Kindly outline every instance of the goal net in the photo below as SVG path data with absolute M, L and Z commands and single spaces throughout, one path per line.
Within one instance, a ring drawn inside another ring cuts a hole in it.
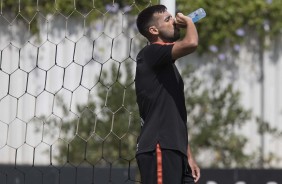
M 42 0 L 0 0 L 0 136 L 0 183 L 52 184 L 79 183 L 135 183 L 139 181 L 135 157 L 136 137 L 139 130 L 139 116 L 134 93 L 135 61 L 137 52 L 146 42 L 136 29 L 135 21 L 137 13 L 146 7 L 158 2 L 151 0 L 54 0 L 50 1 Z

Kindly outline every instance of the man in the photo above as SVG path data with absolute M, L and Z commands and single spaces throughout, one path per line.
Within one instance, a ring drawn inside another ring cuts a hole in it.
M 142 184 L 178 184 L 187 183 L 191 184 L 197 182 L 200 176 L 200 170 L 194 161 L 188 144 L 187 123 L 187 115 L 184 96 L 184 86 L 183 81 L 174 63 L 177 59 L 192 53 L 197 48 L 198 42 L 198 34 L 194 24 L 190 18 L 180 13 L 176 14 L 175 20 L 163 5 L 155 5 L 145 9 L 138 15 L 137 22 L 137 26 L 140 33 L 147 38 L 150 44 L 144 47 L 139 53 L 137 57 L 136 77 L 135 80 L 137 100 L 141 119 L 141 132 L 138 138 L 136 157 L 141 176 Z M 186 32 L 184 38 L 180 40 L 180 32 L 179 28 L 183 28 Z

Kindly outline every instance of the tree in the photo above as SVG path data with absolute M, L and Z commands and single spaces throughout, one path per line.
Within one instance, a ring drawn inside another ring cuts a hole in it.
M 205 81 L 196 77 L 191 70 L 186 70 L 184 74 L 186 81 L 186 87 L 185 91 L 186 97 L 186 104 L 188 115 L 189 139 L 194 155 L 197 155 L 205 153 L 209 154 L 209 161 L 205 163 L 199 163 L 204 166 L 221 167 L 230 167 L 234 166 L 241 167 L 247 166 L 252 158 L 252 155 L 249 155 L 244 152 L 244 148 L 247 142 L 247 137 L 235 131 L 243 125 L 251 118 L 251 111 L 244 109 L 240 103 L 240 92 L 233 89 L 232 84 L 227 84 L 225 87 L 221 84 L 222 80 L 222 75 L 220 70 L 214 71 L 214 75 L 209 80 L 210 85 L 205 88 Z
M 137 133 L 140 126 L 139 121 L 139 116 L 135 97 L 135 93 L 132 72 L 132 59 L 128 59 L 122 63 L 120 63 L 125 65 L 125 71 L 121 72 L 120 67 L 117 68 L 116 65 L 111 65 L 110 71 L 104 71 L 100 77 L 97 90 L 98 101 L 91 100 L 86 104 L 77 106 L 79 117 L 64 123 L 61 130 L 63 135 L 76 135 L 67 145 L 62 141 L 59 147 L 60 151 L 57 160 L 61 163 L 70 162 L 74 164 L 78 164 L 85 161 L 89 162 L 95 165 L 103 165 L 115 162 L 115 166 L 126 165 L 135 157 L 136 141 Z M 70 113 L 66 106 L 62 106 L 66 115 Z M 107 83 L 109 78 L 110 78 L 113 83 Z M 99 108 L 99 101 L 103 102 Z M 120 79 L 124 77 L 125 78 L 124 82 Z
M 254 167 L 260 167 L 260 162 L 259 147 L 252 152 L 246 151 L 249 141 L 247 135 L 242 133 L 241 130 L 254 117 L 251 110 L 245 108 L 241 105 L 240 100 L 241 95 L 240 91 L 235 90 L 232 83 L 222 84 L 223 78 L 221 68 L 218 68 L 212 71 L 208 80 L 208 81 L 196 76 L 192 65 L 188 65 L 186 69 L 183 73 L 183 77 L 185 81 L 186 106 L 188 115 L 189 142 L 193 151 L 195 156 L 198 156 L 199 163 L 204 167 L 228 168 L 237 167 L 245 167 L 249 168 Z M 258 117 L 257 121 L 258 125 L 257 130 L 258 134 L 268 134 L 278 138 L 282 136 L 282 132 L 277 129 L 270 126 L 268 122 L 262 122 Z M 264 164 L 271 166 L 271 162 L 278 159 L 277 155 L 271 154 L 265 157 Z M 200 159 L 204 156 L 204 160 Z M 208 155 L 209 159 L 205 159 Z
M 197 25 L 200 35 L 199 51 L 203 53 L 204 52 L 209 51 L 211 46 L 216 46 L 221 51 L 226 51 L 227 49 L 231 49 L 235 46 L 245 41 L 247 36 L 258 41 L 267 37 L 275 41 L 277 35 L 281 34 L 282 25 L 280 18 L 282 17 L 282 13 L 279 7 L 282 6 L 282 0 L 260 0 L 244 2 L 245 1 L 228 0 L 208 1 L 204 0 L 196 1 L 188 3 L 184 0 L 177 0 L 177 7 L 180 12 L 191 12 L 201 7 L 205 9 L 208 15 Z M 262 46 L 264 46 L 265 42 Z
M 43 21 L 50 20 L 50 18 L 46 15 L 54 15 L 58 14 L 66 19 L 70 19 L 70 17 L 83 17 L 88 24 L 104 16 L 108 13 L 116 13 L 120 10 L 126 14 L 135 14 L 146 7 L 152 4 L 156 4 L 159 0 L 138 0 L 134 1 L 130 0 L 81 0 L 78 1 L 72 0 L 54 0 L 56 1 L 42 0 L 38 1 L 28 0 L 17 1 L 13 0 L 8 0 L 1 2 L 1 16 L 5 17 L 5 20 L 13 25 L 14 19 L 18 21 L 28 25 L 30 33 L 35 34 L 39 32 L 38 24 L 38 20 L 43 17 Z M 13 20 L 12 22 L 9 22 L 9 19 Z
M 213 52 L 215 56 L 219 58 L 228 55 L 236 56 L 236 52 L 240 51 L 240 44 L 243 43 L 247 46 L 248 51 L 257 56 L 258 63 L 260 70 L 260 76 L 258 80 L 261 86 L 260 89 L 261 96 L 260 115 L 258 123 L 261 127 L 261 121 L 265 123 L 264 116 L 265 87 L 264 76 L 264 55 L 267 48 L 272 48 L 271 44 L 276 42 L 277 36 L 281 36 L 282 24 L 279 17 L 282 17 L 282 13 L 278 7 L 282 6 L 282 1 L 278 0 L 268 0 L 248 1 L 248 2 L 232 0 L 221 0 L 216 2 L 208 1 L 199 1 L 188 4 L 182 0 L 178 0 L 178 9 L 183 12 L 190 12 L 202 6 L 207 12 L 207 17 L 201 21 L 203 23 L 196 25 L 200 33 L 200 42 L 199 53 L 203 53 L 207 54 L 207 51 Z M 257 131 L 261 136 L 260 161 L 260 167 L 263 167 L 266 159 L 264 153 L 264 137 L 265 131 Z

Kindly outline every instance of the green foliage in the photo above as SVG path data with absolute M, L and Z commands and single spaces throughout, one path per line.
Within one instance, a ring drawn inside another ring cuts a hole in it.
M 106 163 L 118 162 L 114 166 L 127 165 L 129 164 L 127 163 L 135 157 L 136 141 L 137 133 L 140 126 L 139 123 L 139 117 L 132 80 L 132 67 L 130 61 L 125 63 L 125 72 L 122 72 L 115 67 L 117 65 L 111 65 L 111 70 L 103 72 L 97 85 L 97 94 L 99 99 L 103 105 L 101 107 L 97 101 L 90 101 L 86 104 L 77 106 L 77 110 L 79 113 L 79 117 L 70 120 L 64 123 L 61 129 L 63 135 L 76 135 L 66 146 L 66 142 L 61 142 L 59 146 L 60 150 L 57 160 L 59 163 L 63 164 L 67 161 L 73 164 L 78 164 L 84 161 L 89 162 L 93 164 L 102 166 Z M 64 105 L 63 108 L 66 116 L 70 113 Z M 112 84 L 108 84 L 107 79 L 111 78 L 114 83 Z M 120 78 L 125 77 L 125 81 L 121 82 Z M 104 159 L 104 163 L 100 161 Z M 118 161 L 123 160 L 128 162 Z
M 282 26 L 281 20 L 282 14 L 280 8 L 282 5 L 282 0 L 268 0 L 246 1 L 227 0 L 209 1 L 200 0 L 189 3 L 182 0 L 177 0 L 177 3 L 179 11 L 187 14 L 201 7 L 205 9 L 208 16 L 196 24 L 199 34 L 200 41 L 198 50 L 200 54 L 205 53 L 209 50 L 216 55 L 222 53 L 230 53 L 235 57 L 238 50 L 238 45 L 242 43 L 255 48 L 251 48 L 250 52 L 259 56 L 260 67 L 262 65 L 264 52 L 267 47 L 266 43 L 270 43 L 278 37 L 276 36 L 281 36 Z M 188 110 L 191 114 L 190 120 L 192 123 L 191 143 L 200 147 L 193 146 L 196 151 L 206 151 L 214 154 L 214 162 L 211 164 L 217 167 L 229 167 L 234 165 L 238 167 L 257 166 L 263 166 L 258 162 L 270 163 L 276 155 L 270 155 L 271 159 L 262 160 L 255 154 L 246 154 L 243 150 L 247 142 L 246 136 L 237 134 L 236 130 L 241 126 L 246 123 L 251 113 L 240 107 L 239 102 L 240 93 L 236 92 L 230 83 L 226 88 L 220 88 L 217 75 L 214 75 L 213 84 L 209 88 L 201 89 L 200 80 L 192 76 L 192 82 L 189 87 L 187 103 L 188 105 Z M 267 134 L 276 135 L 282 135 L 279 131 L 269 126 L 269 123 L 262 121 L 257 117 L 258 133 L 261 135 Z M 197 127 L 195 133 L 193 126 Z M 252 40 L 252 45 L 248 42 Z
M 82 16 L 86 19 L 86 23 L 90 24 L 89 23 L 103 17 L 104 15 L 109 14 L 114 14 L 120 11 L 127 14 L 135 15 L 141 10 L 150 5 L 159 2 L 156 0 L 139 0 L 135 1 L 131 0 L 98 0 L 81 0 L 77 1 L 73 0 L 54 0 L 56 1 L 44 0 L 35 1 L 33 0 L 22 0 L 18 1 L 12 0 L 6 0 L 1 2 L 1 12 L 0 16 L 4 16 L 10 21 L 14 24 L 14 20 L 28 25 L 29 29 L 32 34 L 36 34 L 40 31 L 38 27 L 38 22 L 40 18 L 46 19 L 46 15 L 60 14 L 66 18 L 78 16 Z
M 258 126 L 257 130 L 260 135 L 263 135 L 268 134 L 273 135 L 273 137 L 281 138 L 282 136 L 282 132 L 277 128 L 272 127 L 268 122 L 262 120 L 262 119 L 258 117 L 256 118 L 257 128 Z
M 248 1 L 228 0 L 219 0 L 215 1 L 209 0 L 200 0 L 187 2 L 186 0 L 177 0 L 177 7 L 180 12 L 187 14 L 201 7 L 207 12 L 207 16 L 197 24 L 197 26 L 200 36 L 199 52 L 207 51 L 211 45 L 215 45 L 220 49 L 224 49 L 228 45 L 232 47 L 236 44 L 240 43 L 248 37 L 261 37 L 268 36 L 273 39 L 274 39 L 277 34 L 281 33 L 282 28 L 282 24 L 281 20 L 282 16 L 282 12 L 280 7 L 282 7 L 282 0 L 276 0 L 269 1 L 265 0 Z
M 251 117 L 251 113 L 249 110 L 245 110 L 240 103 L 240 93 L 233 88 L 232 84 L 225 85 L 227 86 L 222 88 L 222 76 L 220 71 L 215 71 L 215 75 L 210 80 L 210 86 L 204 87 L 203 81 L 198 79 L 192 72 L 190 67 L 184 74 L 184 78 L 186 78 L 186 86 L 188 86 L 185 91 L 186 97 L 186 104 L 188 113 L 189 139 L 194 155 L 205 152 L 209 152 L 211 157 L 214 156 L 214 158 L 209 158 L 211 161 L 210 165 L 214 167 L 233 167 L 231 166 L 243 167 L 248 166 L 252 157 L 244 152 L 244 148 L 247 142 L 247 137 L 235 131 L 244 126 Z
M 200 34 L 200 45 L 198 51 L 201 53 L 208 50 L 210 45 L 214 45 L 221 49 L 225 48 L 226 44 L 230 45 L 231 47 L 243 41 L 248 36 L 268 36 L 274 39 L 277 34 L 281 33 L 282 24 L 281 20 L 282 16 L 282 12 L 279 7 L 282 7 L 282 0 L 276 0 L 269 1 L 265 0 L 248 1 L 226 0 L 219 0 L 215 2 L 211 0 L 199 0 L 187 3 L 187 0 L 177 0 L 176 2 L 178 10 L 186 14 L 195 10 L 200 7 L 204 8 L 208 16 L 196 24 Z M 107 13 L 116 13 L 116 10 L 124 11 L 125 6 L 131 7 L 128 13 L 135 15 L 141 10 L 150 5 L 159 3 L 159 0 L 114 0 L 105 0 L 101 1 L 81 0 L 77 1 L 71 0 L 58 0 L 54 1 L 44 0 L 37 1 L 29 0 L 23 0 L 19 1 L 11 0 L 6 0 L 1 2 L 1 6 L 2 14 L 6 16 L 11 16 L 13 20 L 19 14 L 18 19 L 29 24 L 30 24 L 31 32 L 35 33 L 38 31 L 37 24 L 37 19 L 41 16 L 46 17 L 47 14 L 59 13 L 67 17 L 75 12 L 84 16 L 88 17 L 87 22 L 90 22 L 102 16 Z M 243 35 L 237 32 L 235 32 L 242 29 L 246 33 Z
M 44 17 L 48 14 L 60 13 L 66 17 L 70 16 L 74 12 L 78 12 L 86 17 L 91 11 L 97 11 L 102 14 L 111 13 L 115 13 L 118 11 L 116 10 L 127 11 L 123 9 L 127 6 L 132 8 L 127 10 L 134 15 L 139 11 L 150 5 L 159 2 L 156 0 L 139 0 L 135 1 L 131 0 L 98 0 L 100 1 L 94 0 L 81 0 L 77 1 L 73 0 L 57 0 L 53 1 L 47 0 L 39 0 L 38 2 L 33 0 L 22 0 L 18 1 L 12 0 L 1 1 L 1 15 L 2 15 L 14 18 L 18 15 L 22 16 L 24 20 L 23 21 L 29 22 L 37 18 L 36 15 L 39 14 Z M 92 20 L 99 18 L 90 15 Z M 135 6 L 138 9 L 134 9 Z

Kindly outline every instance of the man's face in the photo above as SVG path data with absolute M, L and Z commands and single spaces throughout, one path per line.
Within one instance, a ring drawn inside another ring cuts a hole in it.
M 171 15 L 171 14 L 166 11 L 162 13 L 156 13 L 154 16 L 156 23 L 156 25 L 155 25 L 159 32 L 159 37 L 164 41 L 173 42 L 179 39 L 180 38 L 180 34 L 179 27 L 178 29 L 175 25 L 174 19 Z

